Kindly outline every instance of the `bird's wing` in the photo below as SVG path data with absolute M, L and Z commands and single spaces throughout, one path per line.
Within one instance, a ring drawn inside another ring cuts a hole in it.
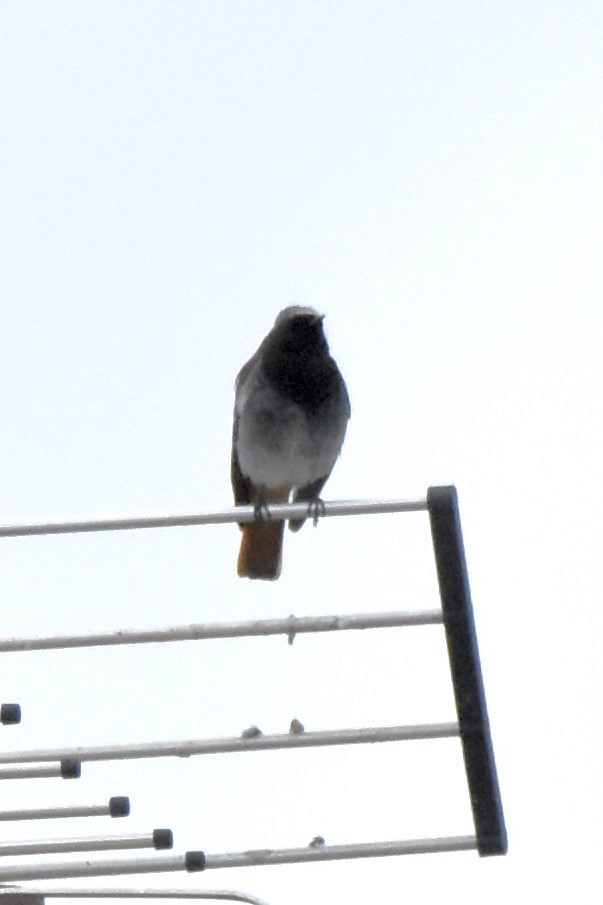
M 248 505 L 252 503 L 253 486 L 250 480 L 242 474 L 238 458 L 236 444 L 238 433 L 239 416 L 235 409 L 233 424 L 233 431 L 231 461 L 231 480 L 233 488 L 235 503 L 237 505 Z

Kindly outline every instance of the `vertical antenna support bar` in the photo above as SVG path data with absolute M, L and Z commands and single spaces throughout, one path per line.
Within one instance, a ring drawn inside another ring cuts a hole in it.
M 429 487 L 427 496 L 428 508 L 447 643 L 462 746 L 479 854 L 483 856 L 505 854 L 507 850 L 507 838 L 487 711 L 465 556 L 456 488 L 452 486 Z

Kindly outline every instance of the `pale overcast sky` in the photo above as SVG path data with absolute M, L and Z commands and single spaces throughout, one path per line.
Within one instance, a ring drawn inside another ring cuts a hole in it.
M 325 498 L 413 498 L 439 482 L 457 484 L 510 851 L 507 858 L 480 860 L 474 852 L 114 880 L 115 886 L 231 887 L 259 895 L 272 904 L 385 901 L 476 903 L 580 898 L 579 887 L 598 888 L 601 827 L 601 322 L 603 194 L 603 9 L 599 2 L 177 2 L 5 0 L 0 7 L 0 286 L 0 491 L 2 523 L 190 512 L 230 507 L 229 458 L 234 377 L 286 304 L 312 305 L 324 312 L 332 351 L 349 384 L 353 418 Z M 450 720 L 454 714 L 442 629 L 432 626 L 347 635 L 208 642 L 1 656 L 0 698 L 22 703 L 23 724 L 1 730 L 3 746 L 15 749 L 237 735 L 252 723 L 271 733 L 285 731 L 294 716 L 313 729 Z M 435 607 L 437 591 L 426 515 L 418 513 L 329 520 L 287 537 L 282 578 L 274 584 L 244 582 L 235 576 L 239 531 L 233 526 L 2 540 L 2 637 L 168 626 L 195 622 Z M 101 802 L 118 793 L 131 796 L 131 818 L 4 824 L 7 839 L 174 829 L 175 849 L 213 852 L 305 845 L 318 833 L 332 843 L 468 834 L 473 829 L 457 740 L 85 765 L 81 779 L 3 782 L 3 808 Z

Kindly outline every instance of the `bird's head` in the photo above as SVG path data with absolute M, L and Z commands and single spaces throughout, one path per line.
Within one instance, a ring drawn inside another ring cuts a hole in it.
M 309 307 L 291 306 L 282 310 L 277 317 L 273 328 L 271 332 L 280 347 L 294 354 L 306 354 L 313 349 L 326 348 L 326 342 L 323 329 L 324 315 L 319 314 L 315 309 Z

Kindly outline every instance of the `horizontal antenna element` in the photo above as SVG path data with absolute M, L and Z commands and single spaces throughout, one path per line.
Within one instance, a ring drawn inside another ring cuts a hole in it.
M 262 636 L 269 636 L 281 634 L 293 637 L 298 634 L 400 627 L 439 624 L 444 620 L 440 609 L 410 612 L 375 613 L 304 617 L 291 616 L 284 618 L 223 623 L 206 623 L 147 630 L 120 630 L 112 632 L 83 635 L 60 635 L 43 638 L 8 639 L 0 640 L 0 652 L 14 652 L 104 646 Z
M 0 526 L 0 537 L 8 537 L 139 529 L 170 527 L 183 527 L 214 524 L 253 522 L 259 517 L 254 506 L 239 506 L 224 510 L 203 513 L 166 516 L 154 516 L 45 523 Z M 324 502 L 319 514 L 319 518 L 328 517 L 367 514 L 379 514 L 427 510 L 427 499 L 391 501 L 340 501 Z M 306 503 L 269 504 L 269 519 L 276 520 L 315 517 L 314 506 Z
M 176 756 L 181 757 L 210 754 L 306 747 L 319 747 L 343 745 L 456 737 L 459 733 L 458 722 L 383 727 L 313 731 L 308 731 L 298 734 L 255 735 L 251 737 L 236 736 L 226 738 L 109 746 L 93 746 L 68 749 L 55 749 L 14 752 L 4 752 L 0 754 L 0 763 L 18 763 L 52 761 L 64 757 L 74 757 L 81 761 L 102 761 Z

